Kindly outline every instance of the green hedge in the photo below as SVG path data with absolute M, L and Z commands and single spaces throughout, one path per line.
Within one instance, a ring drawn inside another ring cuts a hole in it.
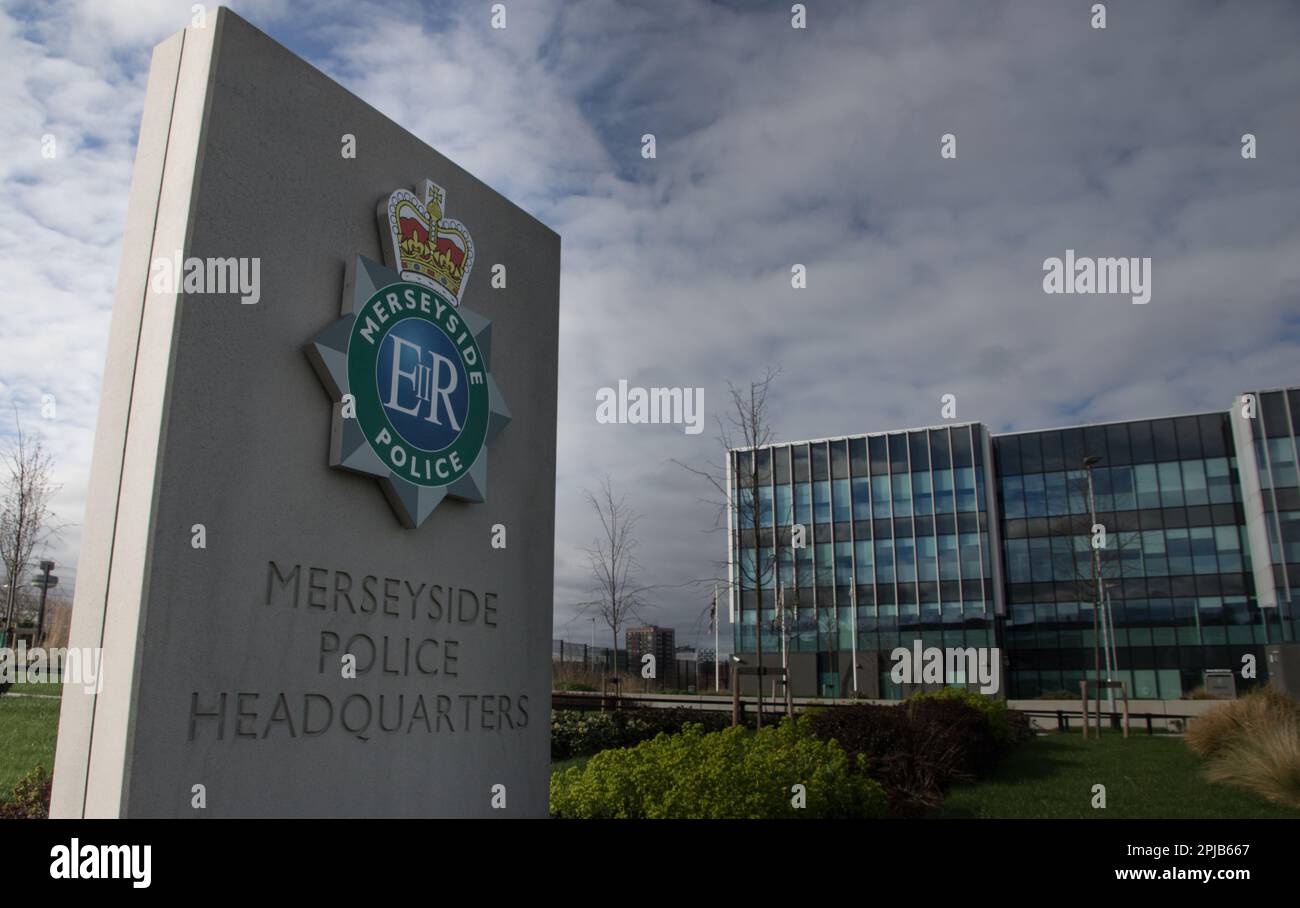
M 677 733 L 687 722 L 705 725 L 706 731 L 720 730 L 730 725 L 730 716 L 726 713 L 683 708 L 631 708 L 603 712 L 574 710 L 556 710 L 551 713 L 551 760 L 560 760 L 589 755 L 612 748 L 629 747 L 653 738 L 660 733 Z
M 810 728 L 820 739 L 834 742 L 846 751 L 854 765 L 882 784 L 889 797 L 891 814 L 902 816 L 923 814 L 936 807 L 953 784 L 978 778 L 988 773 L 1015 742 L 1031 735 L 1026 716 L 1007 710 L 1004 704 L 957 688 L 915 696 L 901 704 L 892 706 L 863 704 L 825 710 L 810 717 Z
M 1008 747 L 1033 736 L 1025 716 L 1008 710 L 1005 701 L 961 688 L 946 687 L 939 691 L 915 694 L 907 702 L 914 703 L 930 701 L 954 701 L 963 703 L 979 711 L 984 717 L 995 742 L 1000 747 Z
M 710 733 L 692 722 L 676 735 L 662 734 L 633 748 L 607 750 L 595 755 L 583 768 L 574 767 L 552 775 L 550 809 L 554 816 L 569 818 L 706 818 L 710 819 L 815 818 L 856 818 L 885 816 L 888 801 L 881 786 L 861 772 L 853 771 L 846 753 L 836 744 L 815 738 L 806 720 L 783 719 L 778 727 L 769 726 L 752 733 L 741 727 Z M 793 806 L 794 785 L 805 785 L 806 807 Z
M 5 801 L 0 801 L 0 819 L 46 819 L 48 816 L 52 785 L 52 775 L 43 765 L 39 765 L 16 785 L 9 799 Z

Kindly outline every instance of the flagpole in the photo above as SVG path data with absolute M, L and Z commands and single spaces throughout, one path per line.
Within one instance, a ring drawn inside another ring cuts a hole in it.
M 788 662 L 787 641 L 783 583 L 778 583 L 778 608 L 780 612 L 780 626 L 783 679 L 783 688 L 788 689 Z
M 853 670 L 853 689 L 856 698 L 859 692 L 858 681 L 857 648 L 857 614 L 856 591 L 856 566 L 852 576 L 851 602 L 852 606 L 851 623 L 851 639 Z
M 717 606 L 717 585 L 715 582 L 713 593 L 712 619 L 715 638 L 714 658 L 715 666 L 715 693 L 720 692 L 720 662 L 719 639 L 719 627 L 720 623 Z

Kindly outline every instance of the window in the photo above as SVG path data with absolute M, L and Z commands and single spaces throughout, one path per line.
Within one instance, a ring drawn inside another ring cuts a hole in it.
M 1113 506 L 1115 510 L 1132 510 L 1137 507 L 1136 492 L 1133 467 L 1128 465 L 1111 467 L 1110 472 L 1111 489 L 1114 501 Z
M 895 473 L 892 477 L 893 512 L 895 516 L 907 516 L 911 514 L 911 473 Z
M 912 489 L 915 513 L 919 515 L 929 515 L 933 513 L 933 498 L 931 478 L 928 472 L 913 472 L 912 477 Z
M 756 549 L 752 547 L 745 547 L 740 549 L 740 580 L 745 587 L 754 587 L 757 574 Z
M 1120 564 L 1120 576 L 1125 577 L 1139 577 L 1143 575 L 1143 570 L 1140 532 L 1121 532 L 1116 535 L 1116 542 Z
M 1020 452 L 1020 457 L 1023 473 L 1027 474 L 1034 473 L 1039 473 L 1043 471 L 1041 447 L 1037 433 L 1019 436 Z
M 1283 511 L 1278 514 L 1281 531 L 1281 538 L 1283 553 L 1286 561 L 1292 563 L 1300 563 L 1300 511 Z
M 1192 506 L 1209 504 L 1208 486 L 1204 462 L 1200 460 L 1182 461 L 1182 481 L 1187 505 Z
M 850 521 L 852 513 L 848 478 L 832 480 L 833 490 L 833 518 L 836 523 Z
M 1157 467 L 1161 492 L 1160 501 L 1162 507 L 1176 507 L 1184 504 L 1184 498 L 1182 488 L 1181 470 L 1177 462 L 1171 463 L 1159 463 Z
M 871 518 L 870 501 L 870 479 L 866 476 L 855 476 L 852 481 L 853 511 L 854 520 L 867 520 Z
M 773 491 L 771 485 L 764 485 L 759 488 L 759 500 L 760 504 L 759 513 L 760 524 L 763 526 L 771 526 L 773 514 Z
M 1141 464 L 1134 467 L 1134 474 L 1136 486 L 1138 509 L 1152 509 L 1160 507 L 1160 499 L 1157 469 L 1154 464 Z
M 1029 546 L 1032 579 L 1036 582 L 1046 582 L 1053 580 L 1053 566 L 1051 542 L 1049 537 L 1035 537 L 1028 540 Z
M 1240 539 L 1237 527 L 1233 526 L 1220 526 L 1214 528 L 1214 543 L 1220 565 L 1221 571 L 1225 573 L 1234 573 L 1243 571 L 1242 555 Z
M 789 527 L 794 521 L 794 513 L 792 507 L 792 488 L 788 485 L 778 485 L 776 489 L 775 504 L 775 521 L 778 526 Z
M 812 486 L 805 482 L 794 486 L 795 506 L 795 522 L 807 526 L 812 523 Z
M 795 553 L 793 549 L 783 547 L 778 551 L 779 579 L 781 585 L 788 589 L 795 588 L 795 576 L 794 569 Z
M 1021 518 L 1025 516 L 1025 505 L 1023 491 L 1023 478 L 1018 474 L 1013 476 L 1003 476 L 1001 480 L 1001 494 L 1004 513 L 1007 518 Z
M 1024 481 L 1025 517 L 1042 517 L 1047 515 L 1047 504 L 1044 479 L 1042 473 L 1028 474 L 1023 477 Z
M 953 513 L 955 507 L 953 495 L 953 478 L 951 469 L 940 469 L 934 471 L 934 495 L 935 513 Z
M 738 484 L 734 489 L 735 503 L 737 522 L 742 525 L 748 525 L 752 521 L 754 496 L 751 488 Z
M 913 472 L 928 471 L 930 466 L 929 459 L 927 433 L 922 431 L 909 434 L 910 465 Z
M 852 543 L 848 541 L 841 541 L 834 544 L 835 560 L 835 582 L 837 586 L 846 587 L 853 585 L 853 552 Z
M 817 543 L 815 547 L 816 553 L 816 585 L 820 587 L 828 587 L 833 585 L 835 578 L 834 552 L 831 543 Z
M 872 510 L 875 517 L 888 518 L 891 514 L 890 507 L 891 497 L 889 476 L 885 475 L 872 475 L 871 480 Z
M 1211 504 L 1224 504 L 1233 502 L 1233 481 L 1230 475 L 1228 460 L 1224 457 L 1218 457 L 1205 460 L 1205 469 L 1209 500 Z
M 847 479 L 849 471 L 847 443 L 843 441 L 829 443 L 829 450 L 831 469 L 831 479 Z
M 890 584 L 894 583 L 893 548 L 893 541 L 888 539 L 876 539 L 875 544 L 875 572 L 877 583 L 886 583 Z
M 818 523 L 829 523 L 831 518 L 830 499 L 830 484 L 828 480 L 818 480 L 813 483 L 814 520 Z
M 961 567 L 962 577 L 966 579 L 977 579 L 981 577 L 981 560 L 979 538 L 978 533 L 962 533 L 960 537 Z
M 1057 516 L 1069 513 L 1069 504 L 1067 498 L 1065 475 L 1062 471 L 1044 474 L 1043 479 L 1045 487 L 1047 514 L 1051 516 Z
M 937 549 L 936 536 L 917 536 L 916 543 L 916 551 L 918 578 L 922 581 L 932 582 L 938 580 L 937 567 Z
M 964 467 L 954 470 L 955 474 L 957 498 L 957 508 L 959 512 L 971 512 L 976 510 L 975 482 L 973 469 L 969 467 Z
M 855 545 L 856 567 L 859 584 L 870 584 L 873 574 L 873 557 L 871 540 L 858 539 Z
M 1298 485 L 1296 465 L 1292 445 L 1292 440 L 1290 436 L 1283 438 L 1268 438 L 1268 444 L 1270 463 L 1275 487 L 1294 487 Z
M 1169 569 L 1171 576 L 1185 575 L 1193 573 L 1189 533 L 1188 529 L 1166 529 L 1165 533 L 1169 562 Z
M 1011 583 L 1026 583 L 1031 581 L 1028 539 L 1008 539 L 1005 544 L 1008 578 Z
M 1196 574 L 1213 574 L 1218 573 L 1215 538 L 1213 527 L 1194 527 L 1188 531 L 1193 563 L 1193 569 Z
M 897 580 L 901 582 L 915 582 L 917 576 L 914 541 L 912 537 L 900 537 L 895 540 L 895 552 Z
M 1260 438 L 1254 438 L 1253 443 L 1254 451 L 1259 470 L 1259 480 L 1262 488 L 1267 489 L 1272 488 L 1271 472 L 1269 471 L 1265 453 L 1266 449 L 1264 440 Z
M 958 580 L 960 576 L 958 545 L 957 535 L 946 534 L 935 537 L 939 558 L 940 580 Z
M 813 550 L 811 545 L 795 550 L 798 586 L 804 589 L 812 587 L 814 582 Z
M 1083 568 L 1076 568 L 1076 561 L 1074 537 L 1064 536 L 1051 536 L 1052 565 L 1053 579 L 1058 582 L 1070 582 L 1076 580 Z

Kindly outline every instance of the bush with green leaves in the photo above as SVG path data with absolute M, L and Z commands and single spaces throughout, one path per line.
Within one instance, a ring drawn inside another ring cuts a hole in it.
M 838 743 L 867 774 L 881 782 L 888 793 L 891 813 L 904 816 L 923 813 L 939 804 L 952 784 L 984 776 L 1013 743 L 1031 734 L 1025 714 L 1007 711 L 1002 704 L 955 688 L 914 697 L 899 705 L 855 705 L 830 709 L 810 717 L 811 728 L 820 738 Z
M 0 819 L 48 819 L 52 785 L 52 774 L 39 764 L 35 769 L 17 783 L 8 801 L 0 801 Z
M 1006 701 L 961 688 L 946 687 L 939 691 L 916 694 L 909 698 L 908 703 L 917 703 L 929 701 L 956 701 L 964 703 L 983 714 L 989 730 L 999 747 L 1009 747 L 1034 735 L 1025 715 L 1007 709 Z
M 552 686 L 552 691 L 563 692 L 596 692 L 595 686 L 589 683 L 574 681 L 555 681 Z
M 767 726 L 754 733 L 738 727 L 708 733 L 700 724 L 688 723 L 677 735 L 662 734 L 635 747 L 598 752 L 583 768 L 573 767 L 552 775 L 550 808 L 553 815 L 564 818 L 727 819 L 802 818 L 864 818 L 885 816 L 887 800 L 883 788 L 863 772 L 854 771 L 842 747 L 814 736 L 807 719 L 782 719 L 779 726 Z M 802 785 L 806 804 L 796 808 L 796 785 Z

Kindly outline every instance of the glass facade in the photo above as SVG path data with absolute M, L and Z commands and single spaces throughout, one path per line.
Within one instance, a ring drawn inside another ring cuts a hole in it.
M 974 423 L 732 451 L 732 586 L 738 608 L 734 644 L 736 653 L 755 653 L 761 620 L 763 652 L 860 652 L 877 652 L 882 698 L 903 693 L 888 678 L 889 652 L 899 646 L 999 646 L 1006 660 L 1005 693 L 1015 699 L 1077 689 L 1094 664 L 1096 575 L 1109 606 L 1117 670 L 1133 698 L 1177 698 L 1203 683 L 1205 669 L 1241 669 L 1243 655 L 1254 654 L 1261 681 L 1266 678 L 1263 644 L 1298 639 L 1293 591 L 1300 587 L 1300 463 L 1296 432 L 1300 396 L 1295 390 L 1258 393 L 1253 416 L 1232 411 L 991 436 L 982 424 Z M 1248 464 L 1239 473 L 1238 450 L 1249 437 Z M 1257 584 L 1270 594 L 1257 599 Z
M 754 451 L 732 451 L 733 543 L 738 544 L 732 579 L 740 607 L 735 639 L 736 652 L 756 653 L 761 620 L 763 652 L 825 653 L 830 661 L 843 651 L 879 652 L 880 689 L 884 697 L 900 695 L 888 676 L 889 650 L 920 638 L 928 647 L 995 646 L 995 614 L 1003 602 L 996 581 L 986 485 L 990 477 L 988 436 L 982 424 L 965 424 L 767 447 Z
M 1270 640 L 1300 640 L 1300 609 L 1294 608 L 1300 589 L 1300 479 L 1297 474 L 1297 419 L 1300 415 L 1300 389 L 1251 392 L 1237 399 L 1231 412 L 1239 448 L 1245 453 L 1242 479 L 1248 523 L 1256 530 L 1252 540 L 1252 550 L 1260 553 L 1254 567 L 1254 577 L 1261 599 L 1277 604 L 1281 635 Z

